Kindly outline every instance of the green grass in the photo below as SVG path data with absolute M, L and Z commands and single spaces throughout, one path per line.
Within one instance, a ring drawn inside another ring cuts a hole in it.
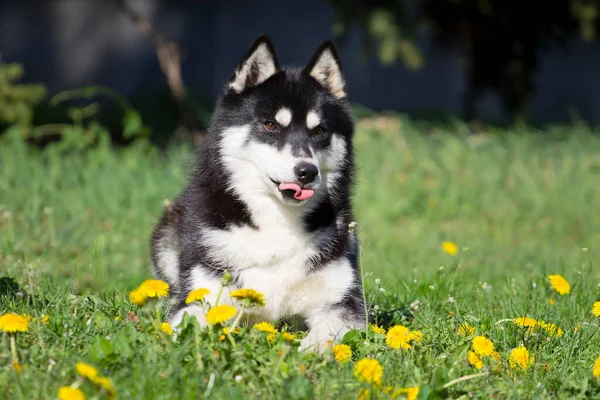
M 25 370 L 19 375 L 12 369 L 9 335 L 0 336 L 0 399 L 55 399 L 59 387 L 76 382 L 75 361 L 89 362 L 112 380 L 120 399 L 236 398 L 356 398 L 364 385 L 353 376 L 353 366 L 361 357 L 377 358 L 384 367 L 383 386 L 421 386 L 421 398 L 600 398 L 600 384 L 592 375 L 593 362 L 600 354 L 597 319 L 591 314 L 592 304 L 600 298 L 600 271 L 596 268 L 600 241 L 600 139 L 583 127 L 552 128 L 553 132 L 537 132 L 524 128 L 466 138 L 462 124 L 422 134 L 418 126 L 404 119 L 379 118 L 362 121 L 356 139 L 360 179 L 354 200 L 361 239 L 367 297 L 379 323 L 386 328 L 398 323 L 423 332 L 423 339 L 409 350 L 391 350 L 381 336 L 356 332 L 346 337 L 354 352 L 353 361 L 339 366 L 330 355 L 299 354 L 279 337 L 271 346 L 256 332 L 244 330 L 236 337 L 236 346 L 218 340 L 220 332 L 200 331 L 190 324 L 175 344 L 154 332 L 153 324 L 162 320 L 151 307 L 142 309 L 129 303 L 128 292 L 149 276 L 149 235 L 166 199 L 173 198 L 182 189 L 192 153 L 187 148 L 172 148 L 165 155 L 137 148 L 115 151 L 101 150 L 64 155 L 51 150 L 41 152 L 11 140 L 0 141 L 0 275 L 15 278 L 24 295 L 0 295 L 0 312 L 26 313 L 38 318 L 26 333 L 16 335 L 16 348 Z M 490 337 L 503 359 L 499 365 L 486 358 L 481 372 L 466 363 L 471 338 L 457 336 L 456 329 L 463 322 L 475 326 L 475 334 Z M 565 333 L 558 339 L 538 330 L 530 334 L 507 319 L 526 316 L 557 324 Z M 524 344 L 536 360 L 524 373 L 509 368 L 510 350 Z M 561 274 L 572 284 L 570 295 L 560 296 L 550 289 L 547 278 L 548 274 Z M 462 250 L 455 256 L 446 255 L 439 247 L 446 240 L 457 243 Z M 88 382 L 81 386 L 90 398 L 99 392 Z M 51 316 L 48 326 L 38 321 L 43 313 Z

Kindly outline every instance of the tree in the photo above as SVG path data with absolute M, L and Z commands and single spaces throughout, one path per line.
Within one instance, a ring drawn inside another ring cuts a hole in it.
M 369 53 L 375 48 L 381 61 L 387 64 L 399 59 L 412 68 L 418 68 L 424 63 L 414 40 L 417 29 L 423 26 L 428 27 L 439 45 L 459 51 L 468 62 L 468 85 L 464 100 L 465 119 L 469 120 L 474 117 L 474 104 L 483 91 L 490 89 L 501 95 L 505 109 L 517 117 L 527 119 L 529 103 L 534 91 L 534 77 L 539 65 L 540 50 L 548 50 L 565 45 L 577 34 L 586 41 L 595 41 L 599 11 L 598 0 L 567 0 L 546 2 L 507 0 L 420 0 L 409 1 L 397 0 L 330 0 L 337 12 L 336 30 L 343 39 L 352 23 L 360 26 L 365 34 L 365 48 Z

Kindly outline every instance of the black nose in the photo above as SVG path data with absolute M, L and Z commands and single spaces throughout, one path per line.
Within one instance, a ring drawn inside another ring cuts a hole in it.
M 305 162 L 301 162 L 294 167 L 294 171 L 300 183 L 304 184 L 308 184 L 314 181 L 319 172 L 317 167 L 313 164 Z

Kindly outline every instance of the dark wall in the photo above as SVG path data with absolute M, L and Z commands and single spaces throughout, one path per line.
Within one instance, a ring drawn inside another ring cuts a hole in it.
M 44 81 L 52 92 L 94 84 L 107 85 L 127 95 L 142 92 L 151 93 L 154 87 L 164 86 L 164 77 L 161 72 L 150 40 L 116 9 L 111 0 L 51 0 L 46 2 L 33 0 L 5 0 L 0 3 L 0 52 L 3 60 L 24 63 L 28 81 Z M 253 39 L 262 32 L 269 34 L 275 43 L 281 63 L 305 64 L 319 42 L 332 36 L 333 11 L 326 1 L 227 0 L 216 2 L 197 0 L 132 0 L 131 4 L 152 20 L 156 27 L 185 48 L 183 71 L 186 83 L 206 92 L 210 99 L 216 96 Z M 354 31 L 349 40 L 340 50 L 351 100 L 375 109 L 393 109 L 416 114 L 442 112 L 461 113 L 461 98 L 466 84 L 465 65 L 459 56 L 433 45 L 424 31 L 420 39 L 426 63 L 421 71 L 411 72 L 399 64 L 389 67 L 381 66 L 375 58 L 363 59 L 359 33 Z M 533 121 L 544 122 L 565 120 L 571 107 L 586 119 L 596 123 L 600 121 L 600 46 L 575 41 L 567 52 L 545 54 L 536 80 L 537 88 L 532 111 Z M 498 99 L 491 93 L 478 103 L 478 116 L 497 123 L 503 118 Z

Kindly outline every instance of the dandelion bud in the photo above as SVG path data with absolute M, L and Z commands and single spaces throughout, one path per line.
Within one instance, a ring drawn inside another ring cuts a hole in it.
M 225 271 L 221 280 L 222 287 L 223 286 L 229 286 L 230 283 L 232 279 L 232 275 L 230 271 Z

